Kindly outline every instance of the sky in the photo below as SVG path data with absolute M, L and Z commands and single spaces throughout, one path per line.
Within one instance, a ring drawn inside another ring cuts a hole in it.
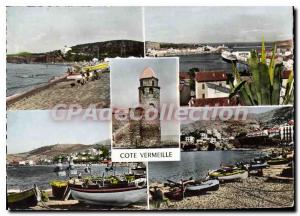
M 8 111 L 7 116 L 7 154 L 25 152 L 44 146 L 58 144 L 94 144 L 104 140 L 110 139 L 111 127 L 109 121 L 84 121 L 80 120 L 66 121 L 54 121 L 49 111 L 32 110 L 28 111 Z
M 266 41 L 272 41 L 292 39 L 293 33 L 293 12 L 292 7 L 145 7 L 145 41 L 183 43 L 208 43 L 231 42 L 260 42 L 263 34 Z
M 138 88 L 140 84 L 139 79 L 140 74 L 144 71 L 145 68 L 150 67 L 155 73 L 158 79 L 158 84 L 160 88 L 160 105 L 165 104 L 174 104 L 175 107 L 179 105 L 179 92 L 178 88 L 179 84 L 178 75 L 179 65 L 177 57 L 156 58 L 136 59 L 112 59 L 110 64 L 111 76 L 111 108 L 133 108 L 139 106 Z M 162 135 L 175 135 L 179 133 L 179 123 L 175 121 L 161 121 L 161 131 Z
M 142 7 L 7 7 L 7 53 L 11 54 L 25 51 L 30 52 L 45 52 L 63 48 L 65 45 L 70 46 L 86 43 L 120 39 L 125 39 L 143 41 L 143 28 Z

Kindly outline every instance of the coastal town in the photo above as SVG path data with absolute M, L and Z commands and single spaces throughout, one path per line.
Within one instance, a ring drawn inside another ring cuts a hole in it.
M 249 149 L 260 149 L 273 147 L 278 148 L 286 146 L 294 147 L 294 125 L 293 114 L 286 117 L 281 116 L 281 112 L 291 112 L 292 107 L 285 109 L 279 110 L 277 116 L 284 119 L 273 123 L 262 123 L 257 120 L 245 120 L 248 126 L 238 127 L 244 124 L 241 122 L 223 122 L 221 127 L 217 125 L 220 123 L 214 123 L 203 126 L 200 123 L 199 126 L 193 126 L 190 128 L 186 125 L 182 125 L 181 146 L 182 151 L 203 151 L 226 150 Z M 276 114 L 271 117 L 276 119 Z M 271 120 L 268 116 L 267 122 Z
M 92 163 L 96 164 L 99 163 L 106 163 L 111 162 L 110 157 L 110 149 L 106 146 L 98 145 L 100 146 L 90 147 L 76 145 L 72 148 L 80 148 L 84 149 L 80 151 L 74 151 L 68 154 L 66 152 L 69 150 L 61 144 L 56 145 L 43 147 L 43 149 L 36 149 L 30 152 L 16 154 L 12 155 L 8 155 L 7 166 L 20 166 L 51 165 L 56 165 L 60 159 L 62 163 L 67 164 L 71 158 L 75 164 L 79 164 Z M 55 149 L 65 149 L 65 153 L 58 153 Z M 42 151 L 46 149 L 48 153 Z M 70 144 L 67 144 L 69 148 L 70 148 Z M 26 159 L 28 160 L 23 160 L 23 158 L 28 158 Z M 23 157 L 24 154 L 27 157 Z M 28 159 L 29 158 L 34 158 L 32 159 Z

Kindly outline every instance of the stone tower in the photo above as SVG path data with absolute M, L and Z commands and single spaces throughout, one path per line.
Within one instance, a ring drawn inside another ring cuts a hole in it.
M 158 79 L 156 75 L 153 70 L 149 67 L 147 67 L 142 73 L 140 76 L 139 98 L 139 102 L 140 106 L 144 108 L 145 110 L 152 107 L 153 108 L 160 109 L 160 88 L 158 85 Z

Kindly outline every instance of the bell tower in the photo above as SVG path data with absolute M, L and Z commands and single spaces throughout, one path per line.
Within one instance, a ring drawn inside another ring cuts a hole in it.
M 160 88 L 158 85 L 158 81 L 159 81 L 156 75 L 153 70 L 149 67 L 147 67 L 142 73 L 140 76 L 139 99 L 139 105 L 145 109 L 152 108 L 160 109 Z

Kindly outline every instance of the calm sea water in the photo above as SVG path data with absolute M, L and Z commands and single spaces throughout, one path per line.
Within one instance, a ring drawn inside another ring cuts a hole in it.
M 209 151 L 187 152 L 181 152 L 181 161 L 171 162 L 155 162 L 149 163 L 149 178 L 150 182 L 157 181 L 164 182 L 168 179 L 176 181 L 180 181 L 182 179 L 186 179 L 192 177 L 195 179 L 202 178 L 206 177 L 209 169 L 210 170 L 219 168 L 221 163 L 226 164 L 233 164 L 237 162 L 245 161 L 249 161 L 255 157 L 261 155 L 261 152 L 249 150 L 250 151 Z
M 232 73 L 232 64 L 224 61 L 225 60 L 222 60 L 221 54 L 199 54 L 197 55 L 179 56 L 180 60 L 180 71 L 188 72 L 189 70 L 190 69 L 195 67 L 200 69 L 200 71 L 219 70 L 224 70 L 228 73 Z M 224 44 L 228 47 L 234 51 L 243 51 L 260 50 L 261 48 L 261 44 L 259 43 L 233 43 L 231 44 Z M 239 71 L 243 71 L 247 69 L 246 65 L 237 63 L 237 68 Z M 266 44 L 266 49 L 270 49 L 271 48 L 271 44 Z M 223 44 L 212 44 L 212 46 L 217 46 Z
M 61 179 L 62 180 L 66 179 L 66 177 L 58 177 L 53 171 L 56 166 L 36 166 L 28 167 L 30 166 L 22 167 L 7 167 L 7 189 L 19 189 L 23 190 L 31 188 L 35 184 L 42 189 L 49 189 L 50 187 L 49 182 L 52 180 L 57 180 Z M 92 175 L 98 176 L 102 176 L 102 175 L 105 170 L 106 166 L 104 165 L 92 165 Z M 116 167 L 115 172 L 117 174 L 127 173 L 129 168 L 123 167 Z M 84 172 L 85 166 L 76 166 L 77 170 L 84 176 L 89 174 Z M 107 175 L 114 173 L 112 172 L 108 172 Z
M 7 96 L 10 96 L 14 94 L 23 92 L 32 88 L 35 86 L 46 83 L 55 76 L 59 76 L 63 74 L 67 70 L 67 66 L 63 65 L 40 64 L 15 64 L 7 63 Z

